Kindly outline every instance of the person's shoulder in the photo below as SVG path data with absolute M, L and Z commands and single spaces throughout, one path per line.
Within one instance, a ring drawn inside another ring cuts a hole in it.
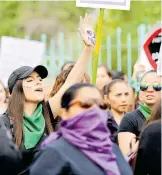
M 161 135 L 161 127 L 162 123 L 158 121 L 156 121 L 150 124 L 144 129 L 144 133 L 150 133 L 155 134 L 160 133 Z
M 134 121 L 136 121 L 140 119 L 141 120 L 142 119 L 143 121 L 143 118 L 141 113 L 138 108 L 137 110 L 136 108 L 136 110 L 129 112 L 125 113 L 124 118 L 123 116 L 123 120 Z
M 136 109 L 136 110 L 129 112 L 125 113 L 124 117 L 137 117 L 135 116 L 139 115 L 139 109 Z
M 62 137 L 60 137 L 57 139 L 52 141 L 48 144 L 47 144 L 45 149 L 51 148 L 56 151 L 57 149 L 57 151 L 61 151 L 66 148 L 67 150 L 68 145 L 69 145 L 66 140 Z

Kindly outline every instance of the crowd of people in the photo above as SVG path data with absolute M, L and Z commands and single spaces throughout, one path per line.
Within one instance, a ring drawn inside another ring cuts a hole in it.
M 48 71 L 44 66 L 39 65 L 34 68 L 27 66 L 23 66 L 14 70 L 8 79 L 8 88 L 4 87 L 0 80 L 0 173 L 4 175 L 134 175 L 161 175 L 161 89 L 162 85 L 161 76 L 157 74 L 155 70 L 145 72 L 145 66 L 136 62 L 132 78 L 130 82 L 124 73 L 117 71 L 110 71 L 105 64 L 98 66 L 96 81 L 96 86 L 91 84 L 91 76 L 86 72 L 88 63 L 91 58 L 95 45 L 95 35 L 92 28 L 91 19 L 87 14 L 85 17 L 80 19 L 80 26 L 79 31 L 84 43 L 84 48 L 80 56 L 76 62 L 68 62 L 63 65 L 60 72 L 55 79 L 53 87 L 49 93 L 44 93 L 44 86 L 42 80 L 48 76 Z

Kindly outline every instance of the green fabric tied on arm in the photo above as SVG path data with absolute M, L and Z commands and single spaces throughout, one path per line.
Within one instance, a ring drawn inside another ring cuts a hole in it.
M 43 135 L 45 130 L 45 122 L 44 117 L 42 113 L 43 106 L 41 105 L 43 104 L 40 104 L 32 115 L 33 116 L 28 116 L 28 115 L 24 113 L 23 126 L 24 145 L 26 149 L 30 149 L 35 147 L 38 143 Z
M 151 115 L 151 111 L 145 104 L 141 104 L 139 108 L 140 112 L 142 113 L 146 120 L 150 120 L 149 119 Z

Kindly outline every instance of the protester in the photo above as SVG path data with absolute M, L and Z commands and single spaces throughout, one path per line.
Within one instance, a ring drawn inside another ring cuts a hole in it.
M 141 130 L 145 122 L 150 118 L 151 112 L 158 100 L 159 101 L 161 97 L 161 77 L 157 75 L 156 71 L 152 70 L 153 71 L 146 72 L 143 76 L 141 80 L 140 87 L 140 95 L 142 96 L 142 100 L 143 104 L 141 104 L 139 108 L 134 111 L 127 113 L 123 118 L 120 124 L 118 137 L 119 145 L 123 154 L 126 155 L 130 150 L 130 145 L 134 146 L 136 138 L 140 135 Z M 134 143 L 131 142 L 133 141 Z
M 16 144 L 21 150 L 23 156 L 24 168 L 30 164 L 32 160 L 34 154 L 37 150 L 41 141 L 51 132 L 54 131 L 51 124 L 50 117 L 46 103 L 44 100 L 44 96 L 42 79 L 46 78 L 48 73 L 46 68 L 43 66 L 39 66 L 32 68 L 27 66 L 23 66 L 15 70 L 10 76 L 8 80 L 8 85 L 11 95 L 8 107 L 8 111 L 5 116 L 9 119 L 9 123 L 8 127 L 11 131 L 14 138 Z
M 67 80 L 61 88 L 54 97 L 50 98 L 46 103 L 44 100 L 44 95 L 42 79 L 46 78 L 48 74 L 47 69 L 43 66 L 37 66 L 33 68 L 27 66 L 23 66 L 15 70 L 10 76 L 8 81 L 8 85 L 11 96 L 8 109 L 8 113 L 6 113 L 6 117 L 10 119 L 9 128 L 11 129 L 15 142 L 22 152 L 23 156 L 24 166 L 28 166 L 31 162 L 34 155 L 41 142 L 53 129 L 52 124 L 55 117 L 53 116 L 58 116 L 61 110 L 61 105 L 60 101 L 63 94 L 69 86 L 81 80 L 85 72 L 88 61 L 92 54 L 93 49 L 95 44 L 95 37 L 93 32 L 91 29 L 91 21 L 90 17 L 86 15 L 84 19 L 81 18 L 80 27 L 80 32 L 83 40 L 85 44 L 85 46 L 81 55 L 74 67 L 69 74 Z
M 39 174 L 40 175 L 54 175 L 59 174 L 63 175 L 66 174 L 91 175 L 89 174 L 98 175 L 111 174 L 116 175 L 120 174 L 120 169 L 117 164 L 116 160 L 115 155 L 112 151 L 113 146 L 110 139 L 110 135 L 109 131 L 106 126 L 107 118 L 107 113 L 108 112 L 104 111 L 107 107 L 99 90 L 94 86 L 90 84 L 83 84 L 75 84 L 67 90 L 64 94 L 61 101 L 62 112 L 61 115 L 62 120 L 60 123 L 60 127 L 58 132 L 54 133 L 50 136 L 45 141 L 42 145 L 42 149 L 39 154 L 38 154 L 34 163 L 30 170 L 30 174 L 33 175 Z M 131 172 L 128 165 L 124 159 L 119 159 L 121 160 L 120 165 L 124 165 L 127 170 L 121 174 L 125 175 L 131 174 Z M 122 158 L 121 155 L 116 158 Z
M 104 65 L 100 65 L 97 70 L 96 87 L 97 86 L 103 93 L 104 89 L 104 86 L 108 84 L 112 80 L 111 76 L 111 72 L 109 71 L 108 67 Z
M 135 170 L 134 175 L 160 175 L 161 173 L 161 103 L 159 103 L 155 109 L 153 111 L 151 117 L 146 126 L 144 130 L 141 135 L 137 156 Z
M 109 108 L 108 115 L 108 127 L 110 130 L 112 134 L 112 139 L 115 143 L 116 141 L 116 139 L 118 128 L 123 117 L 128 107 L 129 93 L 129 89 L 128 85 L 125 81 L 118 79 L 117 80 L 113 80 L 106 86 L 105 91 L 105 99 L 108 104 Z
M 61 68 L 61 71 L 67 70 L 70 66 L 74 66 L 76 62 L 72 61 L 68 61 L 66 62 L 65 62 Z
M 0 115 L 4 114 L 6 112 L 8 104 L 7 106 L 7 99 L 8 101 L 7 95 L 7 91 L 4 86 L 2 82 L 0 80 Z

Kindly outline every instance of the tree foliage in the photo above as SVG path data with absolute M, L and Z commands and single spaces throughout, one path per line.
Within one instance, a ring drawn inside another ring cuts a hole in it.
M 78 23 L 79 16 L 84 15 L 85 12 L 91 11 L 96 12 L 94 9 L 80 8 L 76 8 L 75 2 L 62 2 L 56 1 L 52 2 L 48 1 L 33 1 L 29 2 L 21 1 L 0 1 L 0 19 L 1 23 L 0 36 L 5 35 L 20 37 L 25 36 L 26 28 L 30 27 L 29 22 L 30 24 L 31 19 L 37 19 L 41 20 L 47 19 L 53 21 L 48 23 L 41 28 L 40 23 L 36 29 L 36 34 L 40 29 L 40 32 L 48 32 L 51 26 L 51 30 L 63 32 L 69 36 L 72 33 L 76 32 L 76 26 Z M 138 40 L 137 33 L 137 28 L 139 24 L 143 23 L 147 25 L 151 25 L 157 22 L 160 18 L 161 10 L 161 6 L 160 1 L 131 1 L 131 11 L 111 10 L 105 10 L 104 24 L 103 35 L 102 46 L 106 47 L 106 39 L 107 35 L 112 36 L 112 45 L 116 46 L 117 41 L 116 32 L 117 27 L 120 27 L 122 30 L 122 45 L 125 45 L 127 40 L 127 34 L 130 33 L 132 38 L 133 50 L 132 49 L 133 64 L 138 57 L 137 44 Z M 112 52 L 113 64 L 113 68 L 116 69 L 116 60 L 117 56 L 115 47 L 113 47 Z M 127 51 L 125 46 L 122 50 L 122 62 L 125 63 L 127 56 Z M 107 52 L 106 48 L 102 50 L 102 58 L 103 62 L 106 62 L 106 58 Z M 126 64 L 122 64 L 122 70 L 126 71 Z M 53 23 L 53 25 L 50 24 Z M 40 33 L 37 34 L 40 35 Z

